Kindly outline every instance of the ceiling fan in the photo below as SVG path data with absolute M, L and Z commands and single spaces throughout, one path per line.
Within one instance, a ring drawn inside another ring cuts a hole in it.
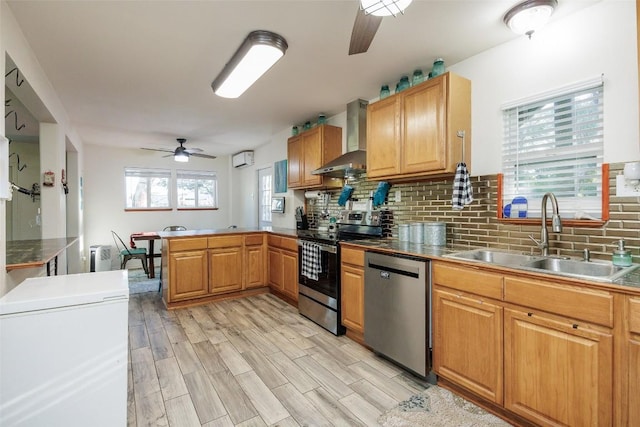
M 363 53 L 367 51 L 382 21 L 383 17 L 388 16 L 395 16 L 398 14 L 403 14 L 405 9 L 413 0 L 360 0 L 360 6 L 356 16 L 352 32 L 349 49 L 349 55 Z
M 177 141 L 180 145 L 173 150 L 166 149 L 150 148 L 141 148 L 146 150 L 174 153 L 163 157 L 168 157 L 173 156 L 175 161 L 182 162 L 188 162 L 190 156 L 212 159 L 216 159 L 216 156 L 202 154 L 202 150 L 198 148 L 185 148 L 183 144 L 187 142 L 185 138 L 177 138 Z

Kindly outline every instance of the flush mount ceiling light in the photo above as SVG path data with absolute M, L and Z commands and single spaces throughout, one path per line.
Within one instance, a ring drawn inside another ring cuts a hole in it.
M 279 35 L 269 31 L 258 30 L 250 33 L 220 73 L 211 84 L 213 90 L 216 95 L 227 98 L 237 98 L 245 91 L 261 76 L 275 64 L 285 53 L 288 46 L 286 40 Z
M 398 14 L 403 13 L 406 8 L 411 4 L 412 0 L 361 0 L 361 7 L 365 14 L 370 14 L 376 16 L 395 16 Z
M 518 34 L 525 34 L 530 38 L 535 31 L 545 25 L 549 20 L 557 4 L 557 0 L 527 0 L 518 4 L 509 10 L 505 15 L 503 21 L 513 31 Z

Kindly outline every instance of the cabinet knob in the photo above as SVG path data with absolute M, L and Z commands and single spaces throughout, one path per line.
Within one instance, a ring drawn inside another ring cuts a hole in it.
M 528 312 L 527 315 L 528 317 L 532 317 L 533 315 L 533 313 L 532 312 Z
M 578 324 L 573 324 L 572 327 L 574 329 L 578 329 Z

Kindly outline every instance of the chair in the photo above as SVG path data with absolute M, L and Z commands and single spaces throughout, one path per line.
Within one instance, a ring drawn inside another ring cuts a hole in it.
M 127 262 L 132 259 L 140 259 L 145 272 L 148 278 L 149 276 L 147 256 L 147 248 L 131 248 L 126 245 L 119 235 L 112 230 L 111 232 L 117 249 L 119 252 L 121 259 L 121 269 L 125 269 Z
M 186 227 L 178 225 L 179 226 L 173 225 L 172 226 L 168 226 L 163 229 L 163 231 L 186 231 L 187 229 Z M 162 291 L 162 259 L 161 257 L 160 271 L 160 275 L 158 292 Z

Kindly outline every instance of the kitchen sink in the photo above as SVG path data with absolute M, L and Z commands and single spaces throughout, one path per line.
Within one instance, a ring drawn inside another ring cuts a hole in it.
M 567 259 L 551 257 L 547 257 L 521 265 L 525 269 L 542 270 L 546 272 L 575 277 L 596 280 L 612 281 L 621 276 L 624 275 L 638 267 L 638 265 L 634 265 L 627 267 L 621 267 L 613 265 L 611 261 L 587 261 L 572 259 Z
M 637 268 L 640 264 L 635 264 L 628 267 L 621 267 L 613 265 L 611 261 L 597 260 L 588 261 L 551 256 L 529 255 L 521 253 L 500 251 L 489 249 L 473 249 L 444 255 L 444 257 L 470 261 L 474 261 L 503 266 L 511 268 L 577 278 L 589 280 L 611 282 Z
M 519 253 L 498 251 L 487 249 L 476 249 L 449 254 L 444 256 L 447 257 L 496 264 L 506 266 L 515 266 L 542 259 L 540 256 L 535 256 Z

